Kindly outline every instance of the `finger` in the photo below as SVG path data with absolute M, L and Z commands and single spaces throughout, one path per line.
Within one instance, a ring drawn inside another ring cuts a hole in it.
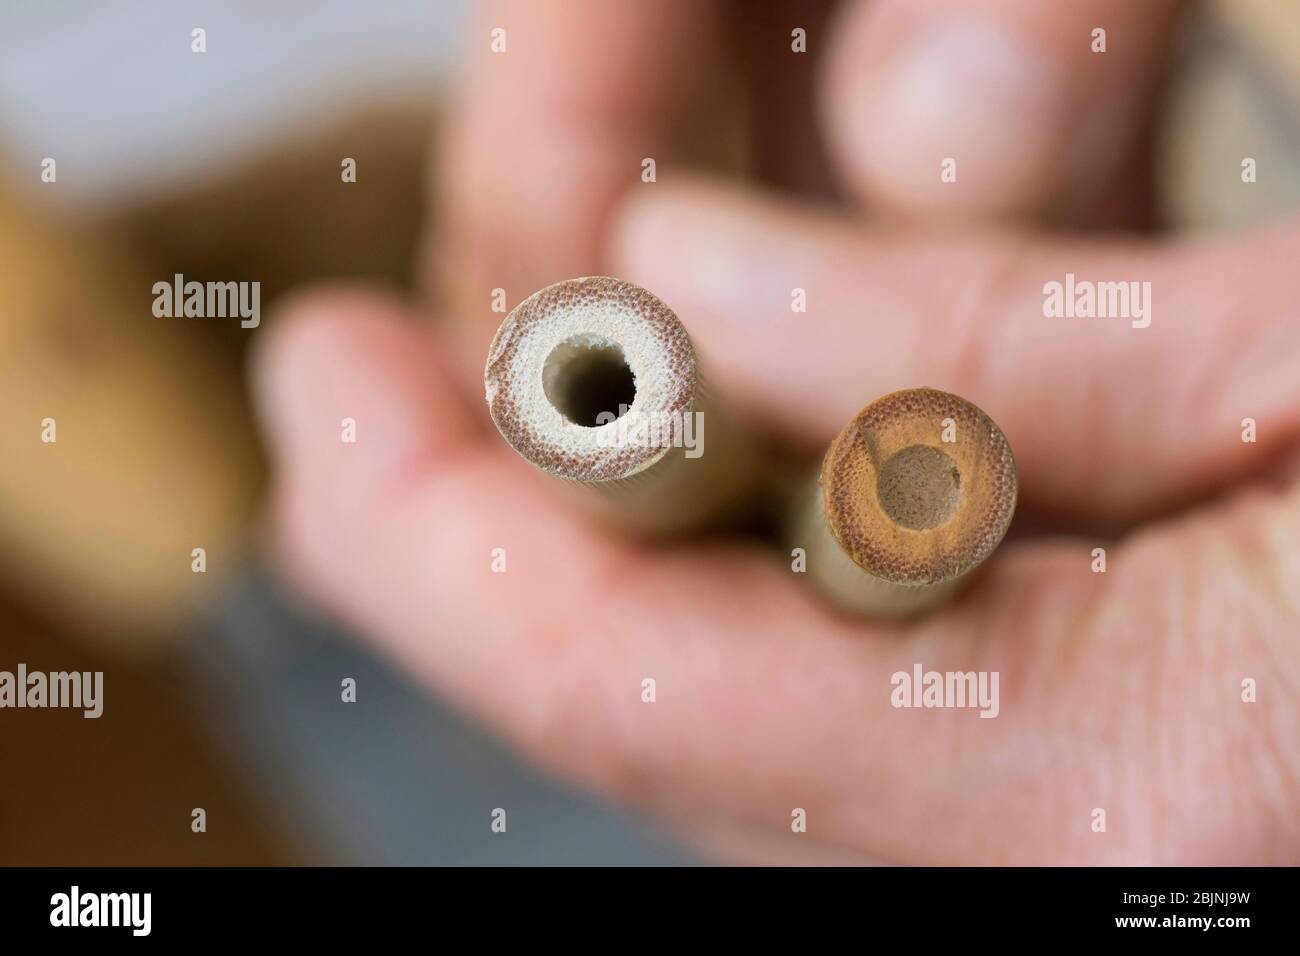
M 1174 0 L 1082 0 L 1070 3 L 1024 3 L 1017 0 L 862 0 L 847 5 L 831 34 L 832 50 L 824 77 L 820 110 L 835 161 L 848 188 L 873 203 L 910 215 L 979 218 L 1090 211 L 1119 173 L 1146 129 L 1178 12 L 1187 5 Z M 1105 52 L 1097 52 L 1097 29 L 1104 30 Z
M 670 167 L 680 127 L 705 107 L 710 71 L 723 67 L 714 45 L 713 4 L 686 0 L 633 0 L 613 4 L 597 0 L 545 5 L 519 0 L 496 0 L 476 8 L 460 88 L 440 133 L 443 142 L 433 169 L 436 204 L 425 259 L 452 315 L 465 318 L 463 350 L 477 366 L 502 315 L 493 306 L 510 308 L 539 288 L 565 278 L 602 273 L 599 238 L 616 196 L 640 184 L 645 158 L 655 160 L 659 177 Z M 496 289 L 504 290 L 504 304 L 495 298 Z
M 395 297 L 377 289 L 342 282 L 295 294 L 280 306 L 252 356 L 250 375 L 266 446 L 275 462 L 277 483 L 297 519 L 309 521 L 323 540 L 346 529 L 326 513 L 313 510 L 322 503 L 296 495 L 297 488 L 329 487 L 331 498 L 328 508 L 349 509 L 392 486 L 400 487 L 404 475 L 442 456 L 453 455 L 483 438 L 440 356 L 410 324 L 406 309 Z M 284 570 L 300 584 L 330 605 L 331 592 L 318 589 L 321 558 L 331 567 L 346 543 L 320 540 L 320 548 L 299 553 L 307 563 L 291 562 Z M 335 363 L 338 349 L 359 348 L 374 356 L 371 362 Z M 409 384 L 409 391 L 397 402 L 384 382 L 392 374 Z
M 1272 462 L 1300 433 L 1300 323 L 1288 318 L 1300 293 L 1300 276 L 1293 267 L 1300 245 L 1295 227 L 1205 243 L 1172 245 L 1021 238 L 1012 235 L 879 237 L 828 214 L 805 211 L 754 195 L 697 184 L 692 187 L 667 185 L 628 204 L 618 228 L 621 274 L 652 289 L 682 317 L 721 388 L 769 416 L 790 435 L 820 446 L 868 401 L 897 388 L 927 385 L 960 393 L 985 408 L 1002 427 L 1018 457 L 1022 502 L 1048 510 L 1122 523 L 1181 504 Z M 1145 291 L 1141 285 L 1128 307 L 1134 318 L 1045 318 L 1047 283 L 1066 284 L 1068 275 L 1083 282 L 1149 282 L 1149 326 L 1134 311 Z M 1242 441 L 1246 417 L 1258 423 L 1255 443 Z M 804 295 L 807 313 L 794 310 Z

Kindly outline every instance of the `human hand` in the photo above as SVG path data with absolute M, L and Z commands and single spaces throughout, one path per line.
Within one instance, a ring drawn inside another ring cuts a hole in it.
M 718 25 L 634 7 L 492 10 L 482 25 L 512 25 L 509 56 L 481 62 L 451 125 L 435 256 L 458 312 L 433 343 L 398 303 L 344 290 L 300 300 L 264 343 L 256 377 L 277 471 L 277 527 L 288 573 L 419 677 L 492 724 L 549 769 L 654 813 L 712 850 L 747 860 L 946 862 L 1293 862 L 1300 851 L 1299 669 L 1295 647 L 1300 496 L 1294 484 L 1300 330 L 1277 311 L 1297 298 L 1295 227 L 1203 246 L 1071 241 L 1007 231 L 942 236 L 886 233 L 863 223 L 858 209 L 938 219 L 1078 218 L 1122 184 L 1159 57 L 1151 54 L 1174 5 L 1070 4 L 1039 20 L 995 3 L 961 9 L 997 24 L 985 47 L 1007 37 L 1056 80 L 1027 85 L 977 75 L 986 57 L 914 65 L 905 38 L 952 34 L 934 23 L 947 5 L 846 5 L 829 38 L 820 113 L 848 210 L 834 216 L 675 174 L 625 198 L 643 156 L 670 151 L 722 43 Z M 645 284 L 679 312 L 722 390 L 798 447 L 820 448 L 863 403 L 895 388 L 925 384 L 970 396 L 1001 424 L 1019 458 L 1022 511 L 1074 535 L 1008 541 L 970 592 L 941 614 L 907 625 L 854 623 L 819 605 L 782 558 L 745 543 L 647 549 L 609 538 L 560 509 L 550 487 L 491 432 L 481 406 L 461 392 L 449 329 L 466 330 L 476 365 L 500 316 L 487 312 L 488 288 L 506 287 L 511 302 L 557 278 L 604 271 Z M 753 150 L 768 179 L 791 191 L 826 194 L 807 152 L 811 71 L 784 61 L 764 82 L 769 99 Z M 1045 319 L 1042 286 L 1071 272 L 1083 279 L 1151 280 L 1156 312 L 1148 329 L 1121 320 Z M 999 715 L 891 707 L 893 673 L 998 671 Z M 1071 51 L 1095 21 L 1121 38 L 1101 70 Z M 939 190 L 932 166 L 939 142 L 962 158 L 962 187 Z M 1104 149 L 1073 124 L 1091 102 L 1117 122 Z M 357 445 L 337 440 L 342 417 L 358 421 Z M 1241 418 L 1261 423 L 1258 443 L 1240 441 Z M 791 289 L 807 290 L 808 314 L 790 312 Z M 492 549 L 505 548 L 508 572 L 491 573 Z M 808 833 L 791 832 L 793 809 L 807 811 Z M 1106 574 L 1092 572 L 1097 546 L 1108 549 Z M 1260 689 L 1257 704 L 1241 701 L 1247 677 Z M 644 678 L 656 680 L 656 703 L 641 700 Z M 1096 808 L 1107 811 L 1107 832 L 1093 832 Z
M 743 542 L 646 549 L 605 536 L 557 506 L 553 488 L 493 434 L 479 402 L 457 390 L 445 353 L 397 302 L 340 289 L 298 300 L 264 338 L 255 378 L 276 468 L 275 514 L 287 572 L 401 665 L 483 719 L 552 771 L 654 814 L 713 851 L 745 860 L 940 863 L 1286 863 L 1300 856 L 1300 653 L 1300 493 L 1294 455 L 1300 427 L 1300 325 L 1289 312 L 1300 293 L 1296 226 L 1196 245 L 1047 239 L 989 232 L 962 236 L 880 236 L 858 222 L 708 183 L 656 186 L 617 212 L 613 258 L 619 274 L 653 289 L 683 317 L 720 388 L 799 444 L 822 444 L 867 400 L 897 387 L 923 383 L 972 397 L 1000 423 L 1019 459 L 1022 510 L 1081 533 L 1007 541 L 969 592 L 937 615 L 906 625 L 851 622 L 818 603 L 781 556 Z M 1042 285 L 1065 276 L 1152 282 L 1152 321 L 1044 318 Z M 1000 673 L 999 713 L 893 708 L 891 675 L 924 670 Z M 809 313 L 789 312 L 789 289 L 807 288 Z M 356 444 L 338 440 L 343 417 L 357 421 Z M 1258 422 L 1258 442 L 1241 441 L 1242 418 Z M 1108 549 L 1106 573 L 1093 573 L 1093 548 Z M 807 811 L 807 833 L 791 832 L 793 809 Z M 492 549 L 506 551 L 507 573 L 491 572 Z M 642 702 L 644 678 L 656 680 L 656 702 Z M 1093 832 L 1095 809 L 1106 810 L 1107 832 Z M 1244 680 L 1258 687 L 1258 702 L 1243 702 Z M 1118 542 L 1097 536 L 1099 526 L 1123 531 Z

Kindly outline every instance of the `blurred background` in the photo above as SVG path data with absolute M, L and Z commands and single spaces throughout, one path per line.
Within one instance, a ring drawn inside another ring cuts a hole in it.
M 0 669 L 104 671 L 104 717 L 85 721 L 78 710 L 0 711 L 0 864 L 545 863 L 670 863 L 694 859 L 661 835 L 538 776 L 278 589 L 259 564 L 257 519 L 265 467 L 245 398 L 244 357 L 254 334 L 234 320 L 156 319 L 151 285 L 179 273 L 196 280 L 260 281 L 264 322 L 285 290 L 314 279 L 363 275 L 411 288 L 430 179 L 428 160 L 459 49 L 487 38 L 465 36 L 463 4 L 446 0 L 362 2 L 135 2 L 54 4 L 6 0 L 0 13 Z M 1300 8 L 1267 0 L 1227 0 L 1202 6 L 1185 31 L 1156 145 L 1159 222 L 1168 230 L 1220 229 L 1278 216 L 1300 205 Z M 1223 169 L 1239 167 L 1241 142 L 1270 173 L 1248 192 L 1207 188 Z M 490 808 L 510 807 L 510 835 L 490 834 Z M 58 443 L 40 442 L 40 422 L 57 419 Z M 357 704 L 340 701 L 340 681 L 357 679 Z M 191 809 L 206 809 L 207 833 L 191 832 Z M 357 182 L 340 181 L 342 158 L 357 160 Z M 207 53 L 190 52 L 193 28 L 206 30 Z M 195 547 L 206 549 L 206 572 L 191 570 Z M 45 159 L 56 160 L 56 182 L 41 181 Z

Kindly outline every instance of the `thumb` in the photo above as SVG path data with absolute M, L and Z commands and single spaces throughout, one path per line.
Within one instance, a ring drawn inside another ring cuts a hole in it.
M 1035 215 L 1068 201 L 1075 212 L 1092 208 L 1121 171 L 1145 125 L 1177 10 L 1178 0 L 1076 0 L 1070 3 L 1028 4 L 989 0 L 877 0 L 848 5 L 835 32 L 821 91 L 822 114 L 833 157 L 851 192 L 907 215 L 957 214 L 965 218 Z

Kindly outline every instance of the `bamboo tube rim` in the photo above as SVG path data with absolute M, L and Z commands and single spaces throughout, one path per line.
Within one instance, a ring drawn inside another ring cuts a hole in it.
M 681 321 L 661 300 L 638 286 L 610 276 L 572 278 L 549 286 L 524 299 L 504 320 L 490 347 L 484 375 L 486 397 L 492 419 L 503 436 L 519 454 L 544 471 L 565 479 L 601 483 L 626 479 L 656 464 L 678 443 L 682 417 L 690 413 L 697 401 L 698 381 L 695 352 Z M 564 411 L 556 380 L 572 357 L 575 361 L 586 349 L 620 354 L 631 374 L 634 397 L 621 419 L 594 426 L 572 420 Z M 617 437 L 628 433 L 649 440 L 621 441 Z

